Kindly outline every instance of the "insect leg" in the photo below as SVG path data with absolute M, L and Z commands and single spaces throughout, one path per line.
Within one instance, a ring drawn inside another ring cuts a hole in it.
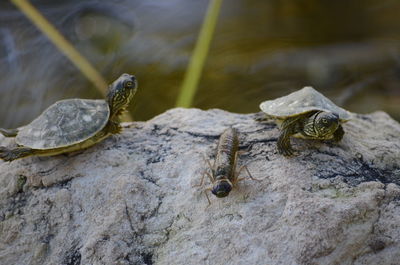
M 247 173 L 249 178 L 256 181 L 261 181 L 261 179 L 255 178 L 252 176 L 247 166 L 248 165 L 244 165 L 240 167 L 237 173 L 238 177 L 243 169 L 246 170 Z M 237 182 L 241 181 L 245 179 L 245 177 L 241 177 L 243 178 L 238 178 Z
M 211 182 L 213 182 L 213 178 L 214 179 L 212 175 L 213 174 L 208 173 L 210 172 L 205 171 L 202 176 L 201 179 L 200 183 L 198 184 L 193 185 L 192 187 L 199 187 L 203 186 L 204 181 L 204 177 L 206 174 L 209 178 Z
M 239 153 L 240 152 L 236 151 L 234 157 L 233 165 L 232 168 L 232 172 L 233 176 L 232 181 L 233 186 L 237 186 L 236 185 L 238 181 L 238 177 L 239 175 L 238 172 L 237 174 L 235 170 L 237 166 L 237 158 Z
M 208 206 L 212 205 L 211 204 L 211 200 L 210 200 L 208 195 L 207 192 L 212 190 L 212 188 L 207 188 L 203 190 L 204 193 L 208 201 L 209 205 Z
M 204 172 L 201 178 L 200 184 L 193 185 L 192 187 L 198 187 L 203 185 L 204 179 L 204 177 L 206 174 L 212 183 L 214 181 L 213 172 L 210 160 L 206 159 L 204 155 L 202 157 L 205 162 L 206 162 L 209 167 L 209 170 L 211 170 L 211 174 L 208 172 L 207 171 L 208 169 L 204 171 Z

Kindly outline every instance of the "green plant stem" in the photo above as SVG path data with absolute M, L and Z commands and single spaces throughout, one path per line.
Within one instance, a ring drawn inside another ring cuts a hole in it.
M 201 75 L 204 64 L 207 57 L 210 45 L 215 28 L 222 3 L 223 0 L 210 0 L 204 21 L 201 28 L 198 39 L 195 46 L 188 68 L 186 72 L 176 104 L 177 107 L 190 107 L 192 104 L 194 96 L 196 92 Z
M 42 31 L 59 50 L 81 71 L 95 86 L 102 95 L 105 96 L 107 95 L 107 90 L 108 84 L 98 72 L 85 57 L 83 57 L 65 37 L 59 33 L 59 32 L 37 9 L 27 0 L 9 0 L 16 6 L 35 24 L 38 29 Z M 125 114 L 126 118 L 123 120 L 133 120 L 129 114 Z

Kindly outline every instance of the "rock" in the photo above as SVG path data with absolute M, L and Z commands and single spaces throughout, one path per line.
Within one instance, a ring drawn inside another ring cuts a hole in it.
M 173 109 L 149 121 L 126 124 L 124 132 L 82 152 L 52 157 L 31 157 L 7 163 L 0 162 L 0 264 L 86 264 L 289 264 L 356 264 L 398 264 L 400 249 L 400 125 L 383 112 L 357 116 L 344 125 L 346 133 L 340 144 L 297 139 L 292 139 L 293 147 L 301 151 L 300 156 L 288 159 L 276 153 L 278 130 L 273 122 L 259 123 L 254 120 L 255 114 L 235 114 L 219 110 Z M 261 181 L 247 180 L 241 181 L 228 197 L 219 199 L 211 195 L 211 206 L 202 192 L 203 188 L 196 187 L 207 167 L 202 155 L 212 159 L 220 133 L 228 126 L 235 126 L 241 132 L 241 153 L 239 164 L 246 164 L 254 177 Z

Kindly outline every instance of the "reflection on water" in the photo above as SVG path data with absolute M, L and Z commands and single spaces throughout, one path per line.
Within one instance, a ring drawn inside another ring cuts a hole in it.
M 258 104 L 263 100 L 281 96 L 307 85 L 312 85 L 339 104 L 352 111 L 364 113 L 382 109 L 400 121 L 400 36 L 398 30 L 400 23 L 400 2 L 391 0 L 377 1 L 354 0 L 344 1 L 304 1 L 290 0 L 284 1 L 230 0 L 224 2 L 214 38 L 193 107 L 205 108 L 219 108 L 242 113 L 258 111 Z M 139 80 L 139 91 L 136 96 L 136 102 L 130 109 L 137 120 L 146 120 L 174 106 L 187 65 L 208 1 L 169 0 L 165 1 L 118 0 L 106 1 L 52 1 L 38 0 L 32 2 L 95 66 L 107 80 L 112 81 L 123 72 L 135 73 Z M 56 100 L 73 97 L 96 98 L 101 96 L 73 65 L 13 6 L 7 2 L 2 2 L 0 9 L 0 127 L 14 127 L 27 123 Z

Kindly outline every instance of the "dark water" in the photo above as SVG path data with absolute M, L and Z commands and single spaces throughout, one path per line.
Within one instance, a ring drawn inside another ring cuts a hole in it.
M 239 113 L 257 112 L 260 101 L 284 95 L 310 84 L 343 107 L 355 112 L 366 113 L 382 109 L 400 121 L 400 2 L 392 0 L 375 1 L 367 0 L 332 1 L 328 0 L 288 0 L 284 1 L 246 0 L 225 0 L 210 51 L 194 102 L 194 108 L 220 108 Z M 174 106 L 179 90 L 208 2 L 201 0 L 162 0 L 58 1 L 42 0 L 32 2 L 75 46 L 102 74 L 110 82 L 123 72 L 134 73 L 138 78 L 140 86 L 134 103 L 130 110 L 136 120 L 146 120 Z M 0 127 L 16 127 L 29 122 L 48 106 L 57 100 L 72 97 L 97 98 L 101 95 L 64 56 L 10 3 L 3 1 L 0 6 Z

